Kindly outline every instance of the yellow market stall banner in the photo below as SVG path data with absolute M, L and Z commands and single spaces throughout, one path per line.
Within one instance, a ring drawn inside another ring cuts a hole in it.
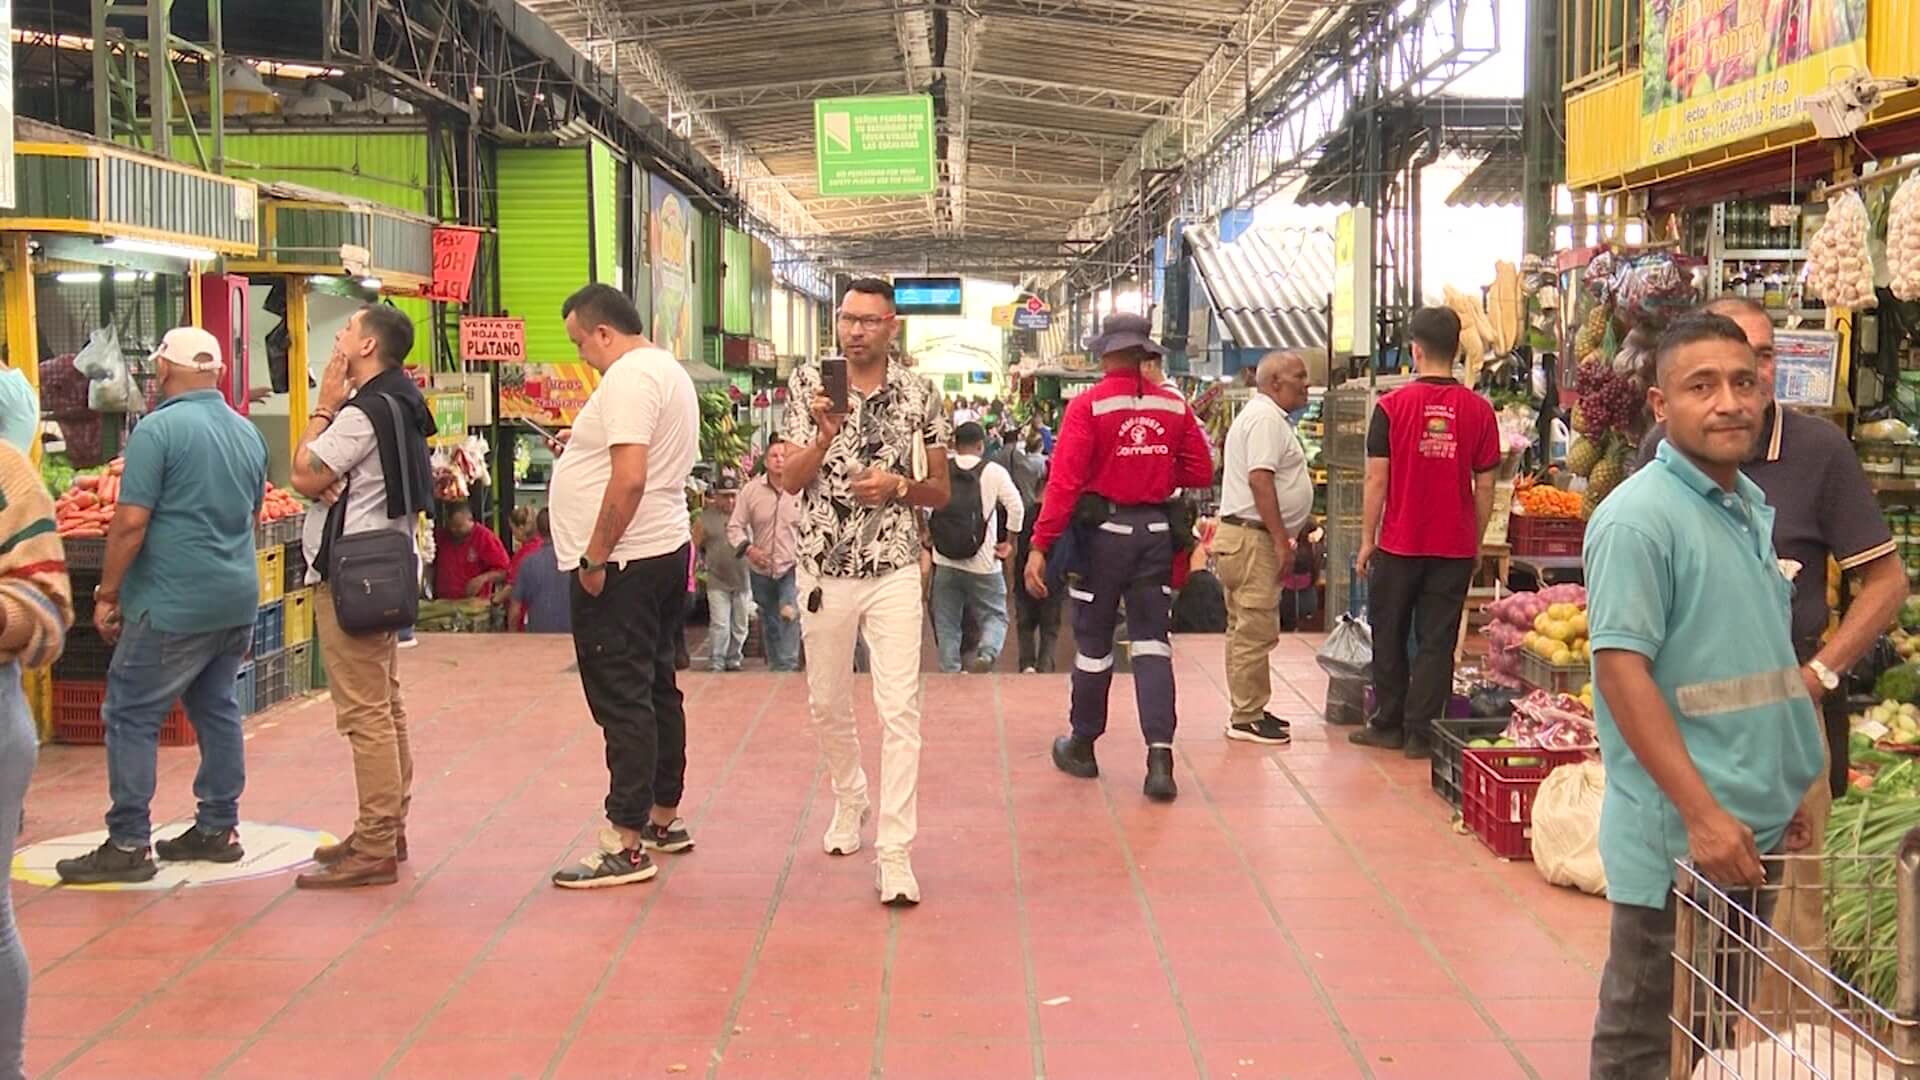
M 571 426 L 597 385 L 599 376 L 589 365 L 582 363 L 501 364 L 499 371 L 500 416 L 504 419 L 525 419 L 548 428 Z
M 1641 112 L 1642 160 L 1647 164 L 1673 159 L 1786 127 L 1805 119 L 1804 97 L 1841 78 L 1866 72 L 1866 0 L 1645 0 L 1643 23 L 1643 98 Z

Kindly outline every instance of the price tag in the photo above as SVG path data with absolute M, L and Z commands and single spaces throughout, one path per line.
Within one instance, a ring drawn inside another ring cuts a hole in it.
M 1799 208 L 1791 204 L 1771 204 L 1768 211 L 1769 225 L 1773 228 L 1782 228 L 1791 226 L 1799 215 Z
M 1870 739 L 1877 742 L 1889 734 L 1890 730 L 1885 724 L 1877 720 L 1864 719 L 1855 723 L 1852 728 L 1854 732 L 1864 735 Z

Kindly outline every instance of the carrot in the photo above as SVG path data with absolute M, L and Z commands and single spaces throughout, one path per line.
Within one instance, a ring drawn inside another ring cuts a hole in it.
M 75 476 L 72 487 L 76 490 L 86 491 L 97 489 L 100 484 L 102 478 L 96 474 Z
M 102 538 L 107 534 L 103 528 L 95 526 L 77 528 L 63 535 L 79 539 L 91 539 Z

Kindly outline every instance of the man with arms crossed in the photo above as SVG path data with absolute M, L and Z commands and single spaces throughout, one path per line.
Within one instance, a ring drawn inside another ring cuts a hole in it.
M 599 849 L 553 875 L 554 885 L 578 890 L 644 882 L 658 872 L 647 851 L 682 852 L 694 844 L 677 810 L 684 792 L 686 721 L 671 645 L 684 614 L 691 535 L 684 490 L 697 455 L 699 420 L 696 392 L 686 370 L 667 352 L 651 345 L 634 305 L 613 287 L 596 283 L 576 292 L 563 306 L 566 329 L 581 359 L 601 374 L 600 383 L 580 413 L 553 470 L 548 506 L 558 567 L 573 572 L 572 623 L 579 671 L 588 705 L 605 738 L 610 785 Z
M 938 394 L 928 380 L 888 357 L 897 328 L 892 286 L 875 278 L 852 281 L 837 313 L 839 341 L 847 361 L 849 413 L 835 414 L 817 363 L 802 364 L 792 375 L 784 436 L 791 446 L 782 476 L 787 492 L 803 494 L 798 575 L 813 727 L 831 773 L 837 808 L 822 843 L 827 854 L 848 855 L 858 850 L 869 801 L 851 699 L 855 641 L 862 634 L 869 647 L 874 699 L 882 728 L 880 810 L 876 840 L 877 889 L 884 904 L 914 904 L 921 898 L 908 856 L 916 833 L 921 707 L 920 654 L 924 624 L 918 510 L 943 508 L 950 498 L 946 446 L 951 436 Z
M 1256 371 L 1256 392 L 1235 417 L 1226 438 L 1219 525 L 1212 543 L 1219 576 L 1226 593 L 1226 668 L 1232 712 L 1225 734 L 1230 739 L 1272 745 L 1290 742 L 1289 724 L 1265 710 L 1270 699 L 1270 654 L 1278 642 L 1281 581 L 1293 566 L 1295 538 L 1311 524 L 1314 491 L 1305 453 L 1286 416 L 1307 403 L 1308 372 L 1303 359 L 1297 353 L 1275 352 L 1262 359 Z
M 1760 487 L 1740 472 L 1757 436 L 1766 400 L 1753 351 L 1736 323 L 1711 313 L 1677 320 L 1658 343 L 1658 384 L 1648 402 L 1669 430 L 1654 460 L 1604 501 L 1588 526 L 1586 553 L 1599 737 L 1607 772 L 1599 843 L 1612 907 L 1610 950 L 1602 980 L 1590 1062 L 1593 1080 L 1639 1080 L 1667 1075 L 1673 1039 L 1669 1019 L 1674 995 L 1675 860 L 1689 858 L 1698 872 L 1765 920 L 1771 893 L 1753 894 L 1768 876 L 1760 854 L 1804 844 L 1804 824 L 1795 809 L 1822 767 L 1822 733 L 1790 639 L 1790 587 L 1776 559 L 1771 535 L 1775 515 Z M 1728 969 L 1719 989 L 1737 997 L 1745 973 Z

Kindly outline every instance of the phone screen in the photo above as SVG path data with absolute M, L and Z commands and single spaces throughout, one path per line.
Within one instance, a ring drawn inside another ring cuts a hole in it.
M 833 414 L 844 415 L 850 411 L 848 362 L 845 357 L 831 356 L 821 359 L 821 368 L 823 391 L 830 400 Z

